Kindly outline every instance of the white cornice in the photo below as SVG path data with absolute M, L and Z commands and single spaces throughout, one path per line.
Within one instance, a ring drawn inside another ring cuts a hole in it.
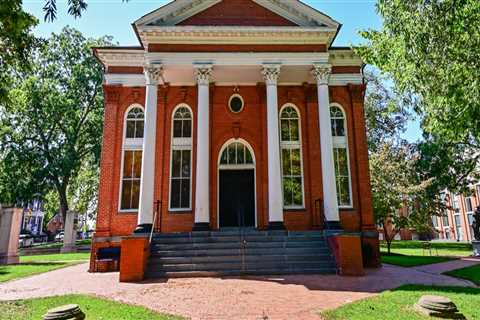
M 145 51 L 140 49 L 139 50 L 125 49 L 104 49 L 100 48 L 96 50 L 97 56 L 102 63 L 106 66 L 129 66 L 136 67 L 144 65 L 145 57 Z
M 253 53 L 214 53 L 216 54 L 199 52 L 195 53 L 180 53 L 147 53 L 144 60 L 155 62 L 159 61 L 166 65 L 190 65 L 201 62 L 208 62 L 214 65 L 227 66 L 259 66 L 265 63 L 278 63 L 284 65 L 298 66 L 311 65 L 314 63 L 327 63 L 329 58 L 328 53 L 261 53 L 257 52 Z
M 364 63 L 360 57 L 350 49 L 344 49 L 340 50 L 331 50 L 329 51 L 330 57 L 330 63 L 335 66 L 362 66 Z
M 336 29 L 325 27 L 319 27 L 315 28 L 307 27 L 303 28 L 295 27 L 222 27 L 200 26 L 161 27 L 155 26 L 147 26 L 137 29 L 143 44 L 145 45 L 153 43 L 176 44 L 328 44 L 336 33 Z

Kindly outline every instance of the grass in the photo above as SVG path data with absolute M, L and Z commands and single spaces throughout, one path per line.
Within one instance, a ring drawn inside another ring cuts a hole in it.
M 457 306 L 460 312 L 469 320 L 476 320 L 480 319 L 480 314 L 478 307 L 480 304 L 480 289 L 473 288 L 453 287 L 438 287 L 414 285 L 406 285 L 390 291 L 386 291 L 377 296 L 345 305 L 337 309 L 325 311 L 320 315 L 326 320 L 366 320 L 377 319 L 400 320 L 421 320 L 430 318 L 414 310 L 413 306 L 422 295 L 439 295 L 449 297 Z
M 385 242 L 381 242 L 382 262 L 405 267 L 410 267 L 430 264 L 448 261 L 456 258 L 460 256 L 469 256 L 472 252 L 471 244 L 467 243 L 447 242 L 431 242 L 432 249 L 431 252 L 422 250 L 422 241 L 393 241 L 391 247 L 391 255 L 386 255 L 387 247 Z
M 88 320 L 179 320 L 183 318 L 157 313 L 142 307 L 125 304 L 107 300 L 91 296 L 79 295 L 66 295 L 53 297 L 23 300 L 14 301 L 12 302 L 0 303 L 0 313 L 2 320 L 15 320 L 19 319 L 30 320 L 42 319 L 42 316 L 50 309 L 59 306 L 69 304 L 78 304 Z
M 20 264 L 12 265 L 0 266 L 0 283 L 7 281 L 26 277 L 50 271 L 73 265 L 85 261 L 89 259 L 89 253 L 72 253 L 68 254 L 55 254 L 47 255 L 25 256 L 20 256 Z
M 446 274 L 455 277 L 463 279 L 469 280 L 480 286 L 480 265 L 476 265 L 468 267 L 467 267 L 450 271 L 444 273 Z
M 35 245 L 29 248 L 37 249 L 42 248 L 60 248 L 63 246 L 63 242 L 56 242 L 52 243 L 49 243 L 45 244 Z M 77 246 L 90 245 L 91 245 L 91 239 L 83 239 L 81 240 L 77 240 L 76 243 Z

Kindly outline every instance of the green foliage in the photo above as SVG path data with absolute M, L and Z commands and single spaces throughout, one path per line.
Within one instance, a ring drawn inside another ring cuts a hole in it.
M 370 30 L 362 32 L 362 36 L 368 41 L 367 45 L 356 50 L 367 63 L 374 65 L 393 79 L 396 90 L 406 96 L 410 96 L 416 110 L 422 117 L 422 126 L 427 132 L 439 137 L 451 148 L 458 149 L 455 145 L 460 144 L 463 151 L 467 148 L 477 155 L 480 150 L 480 87 L 479 83 L 480 61 L 480 1 L 476 0 L 459 1 L 455 0 L 435 1 L 409 0 L 379 0 L 377 6 L 378 12 L 383 18 L 383 26 L 381 30 Z M 465 154 L 457 153 L 454 158 L 460 157 Z
M 412 267 L 444 262 L 449 261 L 454 259 L 452 258 L 436 256 L 429 256 L 411 255 L 395 254 L 391 254 L 385 255 L 385 254 L 381 256 L 382 263 L 383 263 L 405 267 Z
M 16 172 L 35 173 L 24 178 L 29 181 L 28 186 L 39 184 L 45 190 L 44 184 L 55 189 L 58 195 L 60 212 L 65 215 L 69 201 L 67 193 L 71 183 L 83 179 L 79 172 L 95 171 L 99 160 L 103 114 L 102 77 L 101 66 L 91 53 L 91 47 L 109 44 L 109 39 L 86 39 L 76 30 L 67 27 L 59 34 L 54 34 L 38 48 L 32 58 L 32 69 L 22 75 L 20 83 L 9 92 L 9 102 L 0 106 L 0 126 L 2 130 L 0 138 L 3 154 L 22 161 L 9 161 L 8 166 Z M 32 193 L 17 188 L 9 198 L 25 197 Z M 81 199 L 75 203 L 81 203 Z

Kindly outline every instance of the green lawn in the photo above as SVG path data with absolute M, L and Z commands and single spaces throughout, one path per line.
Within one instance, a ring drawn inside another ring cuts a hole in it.
M 86 261 L 89 257 L 89 253 L 73 253 L 69 254 L 55 254 L 47 255 L 25 256 L 20 256 L 20 264 L 14 265 L 0 266 L 0 283 L 11 280 L 30 276 L 54 270 L 75 264 Z
M 480 265 L 475 265 L 473 266 L 459 269 L 447 272 L 445 274 L 459 278 L 469 280 L 475 283 L 480 286 Z
M 52 243 L 49 243 L 45 244 L 35 245 L 32 247 L 30 248 L 36 248 L 34 249 L 41 248 L 59 248 L 63 246 L 63 242 L 56 242 Z M 91 239 L 83 239 L 81 240 L 77 240 L 76 243 L 77 246 L 84 245 L 91 245 Z
M 387 250 L 386 243 L 381 241 L 382 262 L 407 267 L 417 266 L 443 262 L 453 259 L 460 256 L 468 256 L 472 254 L 472 249 L 471 244 L 467 243 L 447 242 L 431 242 L 432 248 L 431 253 L 422 249 L 421 241 L 393 241 L 391 248 L 392 255 L 386 255 Z
M 111 301 L 90 296 L 80 295 L 68 295 L 45 298 L 14 301 L 12 302 L 0 303 L 0 315 L 2 315 L 2 320 L 33 320 L 42 319 L 42 315 L 46 313 L 48 309 L 67 304 L 78 304 L 88 320 L 178 320 L 183 318 L 156 313 L 145 308 Z
M 480 304 L 480 289 L 456 287 L 436 287 L 412 285 L 406 285 L 393 290 L 383 292 L 378 296 L 348 304 L 334 310 L 325 311 L 320 315 L 326 320 L 366 320 L 377 319 L 400 320 L 406 319 L 413 320 L 432 319 L 415 311 L 413 306 L 422 295 L 440 295 L 449 297 L 457 306 L 459 310 L 467 319 L 472 320 L 480 319 L 480 313 L 478 307 Z

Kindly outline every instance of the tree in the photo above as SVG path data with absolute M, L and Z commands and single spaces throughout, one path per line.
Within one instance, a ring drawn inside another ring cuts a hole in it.
M 365 71 L 365 78 L 367 86 L 365 98 L 365 113 L 368 143 L 369 152 L 375 152 L 378 146 L 385 140 L 396 142 L 401 140 L 400 134 L 405 131 L 407 122 L 411 117 L 409 106 L 409 102 L 401 99 L 403 97 L 396 94 L 386 85 L 389 79 L 372 70 Z
M 401 229 L 410 228 L 414 229 L 419 233 L 431 233 L 431 217 L 439 212 L 431 205 L 435 199 L 429 198 L 428 190 L 432 183 L 432 179 L 424 179 L 416 170 L 416 164 L 418 160 L 418 154 L 414 145 L 404 142 L 399 145 L 393 145 L 389 142 L 383 142 L 370 158 L 370 170 L 372 174 L 371 184 L 372 188 L 372 204 L 377 225 L 382 226 L 389 255 L 392 242 Z
M 87 0 L 69 0 L 68 13 L 76 18 L 80 18 L 82 14 L 87 8 Z M 57 11 L 56 0 L 44 0 L 45 4 L 43 8 L 45 12 L 45 17 L 43 18 L 47 21 L 52 21 L 56 19 Z M 127 2 L 130 0 L 122 0 L 122 2 Z
M 22 161 L 9 163 L 9 166 L 20 172 L 26 168 L 35 173 L 35 181 L 42 181 L 57 192 L 59 200 L 59 209 L 64 219 L 69 206 L 68 191 L 71 184 L 77 177 L 86 160 L 94 159 L 94 163 L 98 163 L 100 148 L 103 114 L 102 77 L 101 66 L 90 52 L 92 46 L 109 44 L 109 39 L 105 38 L 96 40 L 84 38 L 79 31 L 66 27 L 60 34 L 55 34 L 36 50 L 32 60 L 32 70 L 24 74 L 18 86 L 9 92 L 9 102 L 0 106 L 0 127 L 4 128 L 0 140 L 6 153 L 22 159 Z
M 461 144 L 467 145 L 474 154 L 480 152 L 480 88 L 479 84 L 480 62 L 480 1 L 476 0 L 459 1 L 455 0 L 434 1 L 412 0 L 378 0 L 377 9 L 383 20 L 382 30 L 368 30 L 361 33 L 368 42 L 366 46 L 356 49 L 366 62 L 377 67 L 383 72 L 391 76 L 397 91 L 411 97 L 417 112 L 423 117 L 422 126 L 427 133 L 442 137 L 442 140 L 450 145 Z

